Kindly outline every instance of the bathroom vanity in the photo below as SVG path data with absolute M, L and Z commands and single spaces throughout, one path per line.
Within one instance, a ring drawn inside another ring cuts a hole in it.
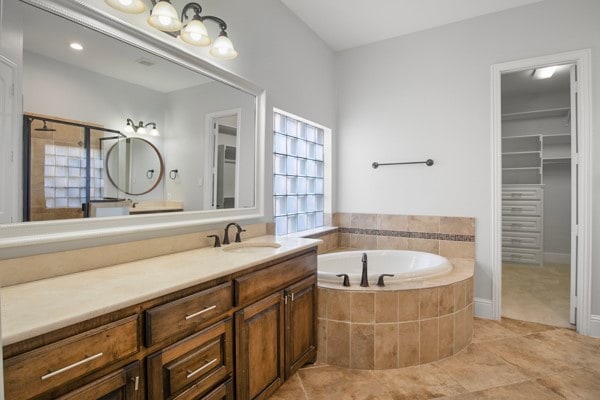
M 242 247 L 204 248 L 6 287 L 2 290 L 5 394 L 6 399 L 165 399 L 264 399 L 271 394 L 302 365 L 316 360 L 316 301 L 317 241 L 308 239 L 279 240 L 280 247 Z M 273 243 L 274 237 L 256 238 Z

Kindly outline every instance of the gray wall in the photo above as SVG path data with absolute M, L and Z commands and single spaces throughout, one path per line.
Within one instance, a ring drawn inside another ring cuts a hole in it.
M 338 88 L 338 175 L 337 210 L 341 212 L 366 212 L 460 216 L 473 216 L 477 219 L 476 278 L 476 298 L 492 299 L 491 230 L 491 88 L 490 70 L 492 64 L 591 47 L 593 54 L 593 102 L 596 108 L 600 102 L 600 32 L 600 2 L 592 0 L 548 0 L 534 5 L 509 10 L 342 52 L 337 56 Z M 593 314 L 600 314 L 600 250 L 593 249 Z M 422 160 L 430 157 L 436 161 L 435 167 L 411 166 L 372 170 L 371 162 Z M 600 162 L 594 164 L 593 198 L 600 199 Z M 595 206 L 593 218 L 593 235 L 600 238 L 600 209 Z M 595 141 L 593 152 L 600 155 L 600 141 Z M 600 125 L 600 115 L 596 113 L 593 118 L 595 128 Z

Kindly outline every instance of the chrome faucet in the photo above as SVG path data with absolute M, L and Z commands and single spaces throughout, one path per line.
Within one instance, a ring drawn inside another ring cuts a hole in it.
M 367 253 L 363 253 L 362 258 L 362 273 L 360 286 L 363 287 L 369 287 L 367 272 Z
M 227 225 L 224 231 L 224 238 L 222 243 L 225 244 L 230 244 L 229 237 L 229 228 L 234 225 L 237 229 L 235 240 L 236 244 L 241 242 L 241 235 L 240 237 L 241 232 L 245 232 L 246 230 L 242 228 L 238 223 L 232 222 Z

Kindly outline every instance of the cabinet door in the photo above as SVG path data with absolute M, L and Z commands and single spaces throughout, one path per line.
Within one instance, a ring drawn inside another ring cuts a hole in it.
M 236 349 L 236 400 L 245 400 L 266 399 L 280 386 L 284 379 L 284 301 L 283 292 L 280 291 L 235 313 Z
M 127 366 L 105 376 L 69 393 L 57 398 L 57 400 L 141 400 L 141 395 L 139 371 L 140 371 L 139 363 L 136 362 Z
M 308 362 L 314 362 L 316 359 L 316 354 L 317 348 L 316 344 L 317 328 L 316 322 L 317 292 L 316 288 L 317 280 L 315 275 L 314 275 L 292 286 L 285 291 L 286 299 L 286 313 L 285 317 L 286 331 L 286 337 L 285 341 L 286 345 L 285 357 L 286 363 L 286 379 L 292 375 L 301 367 Z

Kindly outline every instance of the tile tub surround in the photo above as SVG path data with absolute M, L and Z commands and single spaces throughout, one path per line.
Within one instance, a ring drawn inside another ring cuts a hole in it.
M 475 259 L 475 219 L 466 217 L 428 216 L 383 214 L 343 213 L 335 213 L 333 217 L 333 225 L 338 227 L 338 247 L 366 250 L 374 249 L 395 250 L 410 250 L 423 251 L 441 255 L 450 258 L 458 258 Z
M 318 293 L 318 362 L 346 368 L 372 370 L 393 369 L 430 363 L 456 354 L 471 343 L 473 335 L 473 276 L 466 279 L 440 286 L 415 288 L 404 290 L 361 290 L 351 291 L 320 287 Z

